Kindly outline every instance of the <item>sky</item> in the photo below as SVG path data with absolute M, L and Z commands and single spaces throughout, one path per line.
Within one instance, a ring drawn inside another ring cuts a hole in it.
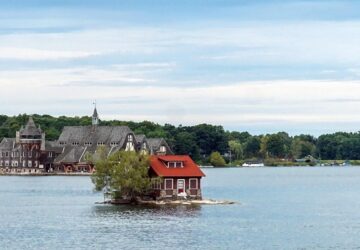
M 102 120 L 114 119 L 140 121 L 149 120 L 162 124 L 191 125 L 206 123 L 224 126 L 226 130 L 249 131 L 252 135 L 285 131 L 293 135 L 303 133 L 317 135 L 339 131 L 360 131 L 360 1 L 334 0 L 325 1 L 231 0 L 6 0 L 0 0 L 0 114 L 15 115 L 22 113 L 76 116 L 91 115 L 95 99 Z

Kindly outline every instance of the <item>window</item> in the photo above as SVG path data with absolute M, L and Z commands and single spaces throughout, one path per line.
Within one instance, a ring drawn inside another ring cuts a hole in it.
M 168 162 L 167 165 L 168 168 L 183 168 L 183 162 Z
M 198 179 L 194 178 L 190 178 L 189 183 L 190 181 L 190 189 L 198 189 Z
M 166 152 L 166 147 L 164 146 L 160 146 L 160 150 L 158 151 L 162 152 Z
M 30 160 L 28 163 L 28 167 L 32 167 L 32 162 Z
M 72 142 L 72 145 L 75 146 L 79 145 L 80 143 L 76 141 L 77 142 Z
M 9 152 L 5 152 L 5 156 L 8 157 L 9 156 Z
M 53 152 L 49 152 L 48 155 L 48 157 L 51 157 L 49 158 L 53 157 Z
M 160 180 L 156 180 L 153 184 L 153 189 L 157 190 L 161 189 L 161 181 Z
M 111 142 L 110 144 L 111 146 L 115 146 L 119 144 L 118 142 Z
M 85 146 L 91 146 L 92 144 L 92 142 L 85 142 Z
M 127 141 L 125 151 L 135 151 L 134 143 L 133 141 L 133 137 L 132 135 L 128 135 L 127 137 Z
M 100 146 L 105 145 L 105 143 L 103 142 L 98 142 L 97 145 Z
M 62 141 L 60 141 L 60 145 L 66 145 L 66 142 Z
M 165 179 L 165 189 L 168 190 L 172 190 L 173 188 L 173 179 Z

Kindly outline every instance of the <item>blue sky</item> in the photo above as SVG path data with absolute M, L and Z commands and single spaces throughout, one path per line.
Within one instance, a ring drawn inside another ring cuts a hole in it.
M 359 131 L 360 118 L 360 1 L 265 1 L 183 0 L 179 1 L 151 0 L 96 1 L 56 0 L 0 1 L 0 113 L 11 115 L 22 113 L 36 113 L 57 115 L 91 115 L 92 103 L 96 98 L 102 119 L 147 120 L 163 123 L 190 125 L 201 123 L 222 124 L 226 129 L 252 132 L 256 134 L 288 130 L 291 134 L 308 133 L 316 135 L 336 131 Z

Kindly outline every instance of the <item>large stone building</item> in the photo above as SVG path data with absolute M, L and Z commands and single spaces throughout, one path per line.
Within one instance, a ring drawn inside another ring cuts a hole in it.
M 16 138 L 4 138 L 0 144 L 0 173 L 33 173 L 62 172 L 66 173 L 83 172 L 93 172 L 93 164 L 89 161 L 88 156 L 95 154 L 99 147 L 103 147 L 108 155 L 116 152 L 120 150 L 131 151 L 136 151 L 147 154 L 156 155 L 164 155 L 173 154 L 169 146 L 163 138 L 146 138 L 145 135 L 135 135 L 129 127 L 125 126 L 99 126 L 99 116 L 95 107 L 92 119 L 92 125 L 88 126 L 68 126 L 64 127 L 62 133 L 57 141 L 45 141 L 45 134 L 40 127 L 36 127 L 35 123 L 31 117 L 25 127 L 16 133 Z

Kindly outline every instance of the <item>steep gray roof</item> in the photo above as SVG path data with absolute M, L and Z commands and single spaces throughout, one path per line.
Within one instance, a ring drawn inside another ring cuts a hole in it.
M 56 163 L 72 163 L 79 162 L 85 150 L 85 147 L 79 146 L 67 146 L 64 148 L 64 152 L 57 157 L 54 161 Z
M 98 127 L 90 126 L 65 126 L 59 138 L 58 142 L 65 142 L 68 144 L 77 143 L 77 142 L 81 145 L 85 145 L 90 143 L 95 146 L 98 143 L 104 143 L 105 145 L 109 145 L 112 143 L 116 142 L 120 145 L 123 145 L 125 141 L 128 134 L 133 134 L 129 127 L 125 126 L 96 126 Z
M 165 140 L 166 139 L 160 138 L 147 138 L 146 140 L 149 146 L 150 152 L 155 152 L 159 150 L 160 148 L 160 146 L 165 146 L 169 154 L 173 154 L 173 153 L 169 146 Z
M 16 144 L 15 143 L 15 138 L 4 138 L 0 143 L 0 150 L 5 150 L 9 151 L 15 148 Z
M 135 139 L 137 143 L 141 142 L 139 143 L 143 142 L 146 138 L 147 137 L 143 134 L 139 134 L 141 135 L 135 135 Z
M 29 119 L 25 127 L 26 128 L 21 129 L 20 132 L 21 135 L 30 136 L 41 136 L 42 132 L 40 128 L 37 128 L 32 117 L 29 117 Z
M 61 153 L 63 151 L 63 147 L 59 146 L 57 142 L 53 141 L 46 141 L 45 144 L 45 150 L 48 151 L 52 151 L 57 153 Z

